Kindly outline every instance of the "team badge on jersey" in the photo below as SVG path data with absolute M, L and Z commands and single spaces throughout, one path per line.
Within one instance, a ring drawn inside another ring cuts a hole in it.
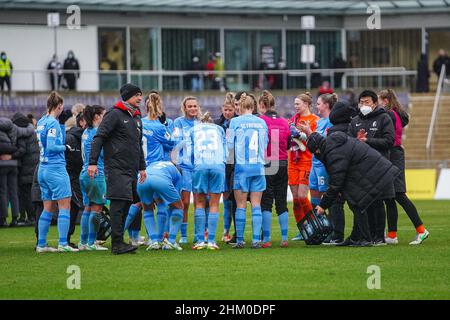
M 50 129 L 48 132 L 48 136 L 51 137 L 56 137 L 57 130 L 54 128 Z

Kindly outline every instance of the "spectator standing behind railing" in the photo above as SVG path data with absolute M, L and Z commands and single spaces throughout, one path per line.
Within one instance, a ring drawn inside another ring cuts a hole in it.
M 0 88 L 1 94 L 3 97 L 4 91 L 4 85 L 6 84 L 8 87 L 8 95 L 10 95 L 11 91 L 11 80 L 10 80 L 12 73 L 13 67 L 11 62 L 7 56 L 5 52 L 1 52 L 0 55 Z
M 190 70 L 195 71 L 200 71 L 198 72 L 200 73 L 191 75 L 191 88 L 192 92 L 203 91 L 203 78 L 201 74 L 202 69 L 203 71 L 203 66 L 200 62 L 200 60 L 198 56 L 194 56 L 192 59 Z
M 53 92 L 55 90 L 60 90 L 61 84 L 62 74 L 62 65 L 58 60 L 57 55 L 54 54 L 52 58 L 47 67 L 47 69 L 49 74 L 50 84 Z
M 63 68 L 65 72 L 64 77 L 66 81 L 67 87 L 67 89 L 72 90 L 76 90 L 76 84 L 77 80 L 80 76 L 80 71 L 79 73 L 80 68 L 78 60 L 76 59 L 72 50 L 70 50 L 67 57 L 64 62 Z M 74 72 L 69 72 L 72 70 Z
M 439 79 L 442 66 L 445 65 L 446 67 L 446 76 L 450 76 L 450 58 L 447 53 L 444 49 L 440 49 L 438 53 L 438 57 L 435 60 L 433 64 L 433 70 L 436 74 L 438 79 Z
M 18 189 L 20 217 L 17 224 L 26 226 L 30 225 L 34 225 L 35 221 L 35 211 L 34 213 L 31 197 L 31 191 L 34 171 L 39 161 L 39 147 L 36 134 L 33 130 L 31 135 L 27 137 L 18 139 L 18 143 L 24 151 L 23 155 L 22 155 L 18 169 Z M 29 118 L 21 113 L 19 112 L 14 114 L 12 118 L 13 123 L 19 127 L 34 129 L 34 127 Z

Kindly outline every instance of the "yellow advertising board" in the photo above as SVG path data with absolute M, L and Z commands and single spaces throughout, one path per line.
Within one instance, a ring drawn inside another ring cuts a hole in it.
M 406 178 L 407 194 L 410 199 L 415 200 L 430 200 L 434 199 L 435 190 L 436 186 L 436 169 L 407 169 L 406 172 Z

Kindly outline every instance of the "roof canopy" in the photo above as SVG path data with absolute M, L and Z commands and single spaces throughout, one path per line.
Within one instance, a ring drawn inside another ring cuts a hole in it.
M 311 14 L 324 15 L 338 15 L 365 14 L 369 5 L 378 5 L 384 14 L 435 12 L 450 11 L 450 0 L 410 0 L 380 1 L 320 0 L 316 1 L 294 0 L 77 0 L 74 4 L 74 0 L 0 0 L 0 9 L 49 10 L 65 10 L 69 5 L 76 4 L 83 10 L 96 11 L 120 11 L 143 12 L 190 13 L 237 14 L 257 14 L 262 15 L 267 14 L 272 15 L 276 14 L 297 15 Z

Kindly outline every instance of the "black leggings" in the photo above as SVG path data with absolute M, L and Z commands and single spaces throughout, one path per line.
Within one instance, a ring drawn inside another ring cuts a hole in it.
M 272 211 L 273 201 L 275 204 L 277 215 L 280 215 L 288 211 L 287 206 L 287 199 L 288 177 L 287 162 L 280 161 L 280 165 L 276 174 L 272 175 L 266 175 L 266 189 L 263 193 L 262 197 L 261 204 L 262 211 Z
M 422 220 L 420 218 L 416 208 L 412 201 L 407 197 L 406 193 L 396 193 L 395 199 L 385 200 L 387 212 L 388 232 L 397 232 L 398 212 L 396 202 L 398 202 L 405 211 L 415 228 L 423 224 Z

